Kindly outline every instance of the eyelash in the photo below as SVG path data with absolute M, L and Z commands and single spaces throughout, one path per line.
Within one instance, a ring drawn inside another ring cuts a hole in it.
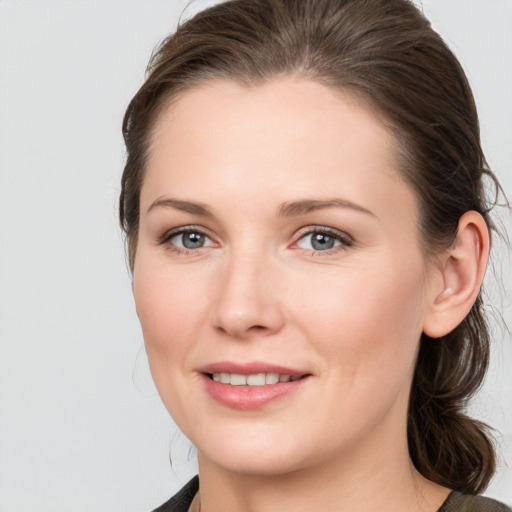
M 323 226 L 310 226 L 304 228 L 299 231 L 294 244 L 294 249 L 300 249 L 300 247 L 296 247 L 299 242 L 312 235 L 317 234 L 329 236 L 340 244 L 330 249 L 318 250 L 302 249 L 310 252 L 312 256 L 330 255 L 341 250 L 342 251 L 354 245 L 354 241 L 352 237 L 346 233 L 330 228 Z M 204 246 L 194 249 L 189 249 L 169 243 L 173 238 L 180 235 L 184 235 L 188 233 L 195 233 L 201 235 L 210 240 L 212 240 L 203 229 L 193 226 L 185 226 L 166 232 L 163 236 L 158 239 L 158 243 L 162 245 L 167 245 L 169 249 L 180 254 L 189 255 L 197 252 L 198 249 L 204 248 Z M 215 242 L 212 242 L 214 247 Z
M 300 231 L 297 240 L 294 244 L 295 246 L 302 240 L 309 236 L 316 234 L 325 235 L 330 237 L 339 242 L 339 245 L 329 249 L 319 250 L 309 250 L 310 254 L 315 257 L 320 256 L 327 256 L 337 252 L 345 250 L 354 245 L 354 239 L 348 234 L 335 229 L 322 226 L 309 226 Z
M 195 226 L 184 226 L 167 232 L 158 240 L 159 244 L 168 246 L 169 250 L 185 255 L 189 255 L 197 252 L 197 249 L 188 249 L 184 247 L 178 247 L 170 242 L 174 237 L 191 233 L 202 235 L 206 238 L 211 239 L 206 232 L 202 229 Z

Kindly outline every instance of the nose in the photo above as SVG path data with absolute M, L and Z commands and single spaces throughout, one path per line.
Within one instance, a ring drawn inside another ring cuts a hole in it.
M 223 270 L 219 275 L 215 305 L 213 312 L 213 324 L 214 328 L 238 339 L 275 334 L 282 329 L 285 319 L 279 295 L 279 273 L 268 260 L 255 254 L 249 254 L 234 258 L 228 262 Z

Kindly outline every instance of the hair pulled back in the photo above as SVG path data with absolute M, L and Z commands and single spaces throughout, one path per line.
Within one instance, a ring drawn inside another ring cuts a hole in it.
M 499 190 L 499 185 L 486 163 L 481 147 L 476 107 L 467 79 L 458 61 L 427 20 L 409 0 L 231 0 L 207 9 L 180 25 L 175 33 L 163 41 L 151 58 L 146 80 L 129 105 L 124 118 L 123 131 L 127 152 L 120 199 L 120 221 L 127 236 L 130 267 L 134 266 L 139 224 L 139 200 L 152 129 L 161 110 L 183 91 L 214 78 L 228 79 L 249 87 L 289 74 L 316 81 L 352 94 L 357 100 L 379 113 L 398 141 L 399 171 L 418 197 L 420 212 L 419 238 L 425 252 L 431 254 L 445 250 L 455 238 L 459 219 L 467 211 L 474 210 L 482 214 L 489 227 L 493 227 L 488 214 L 483 179 L 487 175 Z M 485 489 L 495 470 L 495 455 L 487 425 L 465 416 L 464 407 L 481 385 L 488 366 L 490 338 L 479 295 L 470 313 L 455 330 L 439 340 L 422 337 L 411 393 L 408 415 L 408 439 L 410 455 L 416 467 L 426 478 L 458 491 L 477 493 Z

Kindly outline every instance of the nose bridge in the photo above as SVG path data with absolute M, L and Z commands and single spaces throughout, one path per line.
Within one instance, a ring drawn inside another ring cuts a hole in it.
M 242 247 L 233 248 L 227 257 L 219 277 L 213 322 L 215 327 L 235 337 L 242 338 L 256 332 L 268 334 L 276 332 L 282 327 L 283 316 L 277 295 L 277 288 L 275 280 L 276 272 L 276 263 L 269 253 L 254 244 L 249 243 Z

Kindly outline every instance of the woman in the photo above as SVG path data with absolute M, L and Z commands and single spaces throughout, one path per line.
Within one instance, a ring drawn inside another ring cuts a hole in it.
M 495 468 L 495 454 L 486 426 L 464 415 L 465 402 L 481 384 L 488 364 L 489 340 L 480 294 L 493 228 L 484 191 L 484 177 L 500 189 L 481 152 L 475 103 L 460 64 L 421 14 L 408 0 L 235 0 L 207 9 L 179 27 L 153 55 L 147 79 L 128 107 L 123 126 L 127 152 L 120 204 L 121 223 L 127 235 L 134 294 L 153 377 L 162 399 L 175 421 L 197 448 L 199 475 L 158 511 L 389 510 L 395 511 L 508 510 L 505 505 L 474 495 L 486 488 Z

